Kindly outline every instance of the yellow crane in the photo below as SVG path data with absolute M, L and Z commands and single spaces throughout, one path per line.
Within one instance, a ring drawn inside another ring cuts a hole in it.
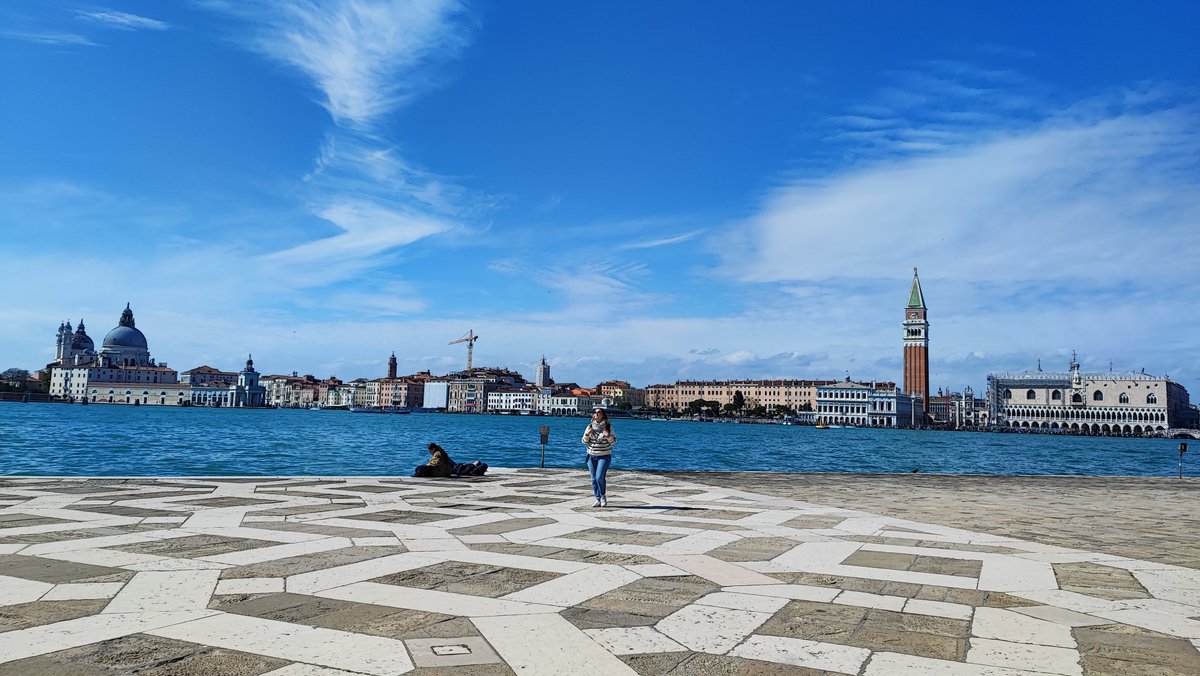
M 468 373 L 472 370 L 472 361 L 473 347 L 474 343 L 480 336 L 473 334 L 473 330 L 469 330 L 467 334 L 456 340 L 450 342 L 449 345 L 452 345 L 465 342 L 467 346 L 468 353 L 467 368 Z

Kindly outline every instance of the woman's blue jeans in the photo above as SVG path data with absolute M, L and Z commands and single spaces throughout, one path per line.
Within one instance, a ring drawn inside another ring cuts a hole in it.
M 611 463 L 612 455 L 597 456 L 588 454 L 587 459 L 587 465 L 592 484 L 594 495 L 598 498 L 606 495 L 606 473 Z

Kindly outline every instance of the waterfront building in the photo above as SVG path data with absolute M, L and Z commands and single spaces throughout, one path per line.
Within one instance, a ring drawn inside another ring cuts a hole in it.
M 904 310 L 904 337 L 903 360 L 904 370 L 903 391 L 924 401 L 929 395 L 929 361 L 928 357 L 929 325 L 926 306 L 917 271 L 914 266 L 914 274 L 909 298 Z M 923 408 L 917 411 L 917 417 L 923 422 L 925 417 Z
M 539 393 L 537 389 L 514 388 L 505 386 L 488 393 L 486 409 L 493 413 L 511 413 L 530 414 L 538 410 Z
M 919 412 L 922 408 L 920 399 L 902 391 L 891 383 L 880 385 L 851 382 L 848 377 L 846 381 L 818 386 L 815 422 L 824 424 L 869 427 L 907 428 L 919 426 L 921 422 Z
M 311 375 L 299 376 L 296 371 L 289 375 L 270 375 L 261 378 L 261 383 L 266 390 L 266 405 L 278 408 L 312 408 L 319 400 L 319 381 Z
M 627 404 L 633 408 L 643 408 L 646 403 L 646 390 L 639 388 L 632 387 L 628 382 L 620 380 L 611 380 L 600 383 L 596 388 L 600 394 L 613 400 L 616 405 Z
M 69 322 L 60 325 L 56 345 L 56 361 L 46 366 L 50 373 L 50 395 L 52 399 L 142 405 L 178 405 L 186 401 L 186 386 L 179 385 L 177 372 L 151 358 L 146 337 L 137 327 L 129 304 L 120 316 L 118 325 L 106 334 L 99 351 L 95 350 L 93 341 L 87 336 L 82 320 L 77 330 L 72 331 Z
M 689 403 L 698 399 L 717 402 L 719 410 L 734 403 L 740 393 L 744 411 L 762 406 L 768 413 L 790 411 L 815 410 L 817 399 L 817 387 L 838 382 L 831 380 L 810 380 L 776 379 L 772 380 L 677 381 L 674 386 L 655 385 L 648 389 L 648 400 L 653 407 L 656 400 L 672 406 L 662 405 L 657 407 L 678 411 L 686 408 Z
M 659 410 L 664 410 L 677 411 L 680 407 L 677 395 L 677 390 L 675 384 L 653 384 L 646 388 L 646 396 L 647 406 Z
M 1100 372 L 1084 373 L 1073 355 L 1066 372 L 1043 372 L 1040 367 L 1035 371 L 989 374 L 987 397 L 990 418 L 994 427 L 1030 431 L 1139 436 L 1158 433 L 1174 428 L 1197 427 L 1196 409 L 1191 406 L 1187 389 L 1165 376 L 1160 377 L 1141 373 Z

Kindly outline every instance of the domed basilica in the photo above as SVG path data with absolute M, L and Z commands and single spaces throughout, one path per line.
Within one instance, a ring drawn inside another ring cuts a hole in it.
M 74 329 L 68 321 L 61 324 L 57 333 L 55 361 L 48 365 L 51 397 L 70 402 L 144 405 L 257 407 L 265 405 L 265 390 L 250 358 L 240 373 L 224 373 L 204 366 L 185 373 L 185 382 L 180 383 L 177 371 L 151 358 L 146 337 L 136 326 L 132 310 L 127 303 L 116 326 L 105 335 L 99 351 L 86 332 L 83 321 Z

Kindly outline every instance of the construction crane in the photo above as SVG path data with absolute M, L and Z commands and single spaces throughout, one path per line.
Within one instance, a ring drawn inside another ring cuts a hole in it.
M 467 368 L 468 373 L 472 370 L 472 361 L 473 347 L 474 343 L 480 336 L 473 334 L 473 330 L 469 330 L 468 333 L 459 339 L 450 342 L 449 345 L 452 345 L 465 342 L 467 346 L 468 353 Z

